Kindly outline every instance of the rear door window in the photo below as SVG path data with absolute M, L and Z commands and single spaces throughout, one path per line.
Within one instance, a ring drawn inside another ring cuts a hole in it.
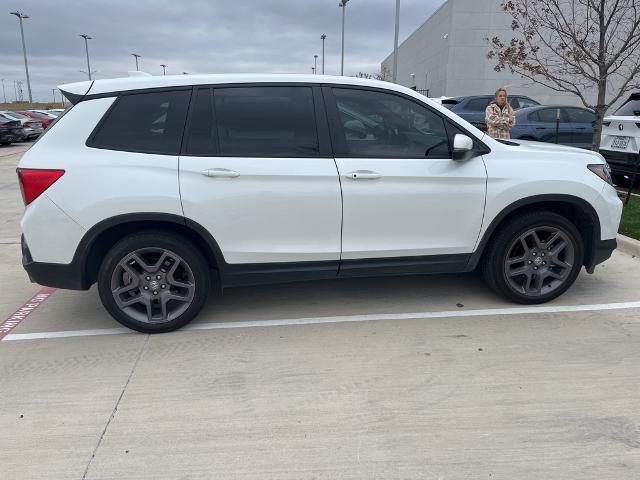
M 569 121 L 575 123 L 591 123 L 595 121 L 595 114 L 588 110 L 577 108 L 569 108 L 565 110 L 567 114 Z
M 465 110 L 471 111 L 484 112 L 492 99 L 488 97 L 483 97 L 481 98 L 476 98 L 469 100 L 466 106 Z
M 88 146 L 107 149 L 157 154 L 178 155 L 179 151 L 191 93 L 190 89 L 144 93 L 126 94 L 118 98 L 87 144 Z
M 216 129 L 219 153 L 226 156 L 302 157 L 320 155 L 320 150 L 312 88 L 305 86 L 266 86 L 262 87 L 214 88 L 214 102 Z

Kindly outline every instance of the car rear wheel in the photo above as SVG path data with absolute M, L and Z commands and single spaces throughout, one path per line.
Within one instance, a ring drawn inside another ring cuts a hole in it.
M 514 219 L 503 226 L 489 246 L 483 261 L 483 274 L 486 281 L 493 290 L 512 301 L 525 304 L 543 303 L 552 300 L 566 291 L 573 283 L 577 277 L 583 264 L 584 250 L 582 239 L 574 224 L 564 217 L 552 212 L 540 211 L 530 213 Z
M 198 249 L 186 239 L 176 235 L 158 232 L 144 232 L 131 235 L 118 242 L 109 252 L 102 263 L 98 278 L 98 286 L 100 297 L 105 308 L 120 323 L 132 329 L 146 333 L 156 333 L 172 331 L 185 325 L 197 315 L 205 304 L 210 285 L 208 264 Z

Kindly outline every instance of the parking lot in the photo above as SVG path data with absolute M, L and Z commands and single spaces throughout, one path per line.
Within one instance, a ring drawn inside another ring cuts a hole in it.
M 508 303 L 492 294 L 475 274 L 330 281 L 233 289 L 221 296 L 212 295 L 204 312 L 186 330 L 151 337 L 121 328 L 102 308 L 95 288 L 87 292 L 55 290 L 0 342 L 0 447 L 3 479 L 183 478 L 334 479 L 638 479 L 640 458 L 640 260 L 618 251 L 591 276 L 583 272 L 569 292 L 550 304 L 526 308 Z M 34 298 L 41 287 L 30 283 L 20 264 L 19 221 L 23 208 L 14 168 L 27 144 L 0 148 L 0 323 Z

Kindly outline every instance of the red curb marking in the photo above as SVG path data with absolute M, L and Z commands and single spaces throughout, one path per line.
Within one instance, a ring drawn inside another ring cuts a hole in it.
M 49 287 L 42 287 L 33 297 L 5 320 L 0 326 L 0 341 L 33 312 L 37 309 L 40 304 L 41 304 L 54 293 L 56 289 Z

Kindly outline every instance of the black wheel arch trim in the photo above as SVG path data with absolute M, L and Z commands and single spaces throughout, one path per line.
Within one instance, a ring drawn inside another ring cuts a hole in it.
M 118 215 L 105 219 L 91 227 L 85 234 L 78 245 L 71 263 L 79 268 L 82 273 L 80 283 L 83 289 L 88 289 L 93 283 L 88 267 L 92 249 L 102 234 L 113 228 L 130 224 L 147 224 L 147 228 L 153 229 L 153 223 L 173 224 L 190 230 L 205 243 L 210 252 L 202 252 L 210 261 L 209 254 L 213 254 L 213 260 L 219 269 L 226 265 L 220 249 L 216 241 L 206 229 L 199 224 L 180 215 L 163 213 L 145 212 Z
M 596 211 L 590 203 L 579 197 L 566 194 L 543 194 L 523 198 L 518 200 L 507 206 L 493 219 L 484 233 L 476 249 L 471 256 L 467 268 L 468 271 L 474 270 L 480 261 L 487 245 L 492 236 L 505 219 L 512 213 L 521 208 L 538 204 L 547 203 L 565 203 L 579 208 L 582 212 L 588 216 L 593 227 L 592 237 L 590 240 L 591 249 L 585 244 L 585 259 L 587 270 L 593 271 L 597 259 L 596 251 L 601 241 L 601 232 L 600 221 Z

